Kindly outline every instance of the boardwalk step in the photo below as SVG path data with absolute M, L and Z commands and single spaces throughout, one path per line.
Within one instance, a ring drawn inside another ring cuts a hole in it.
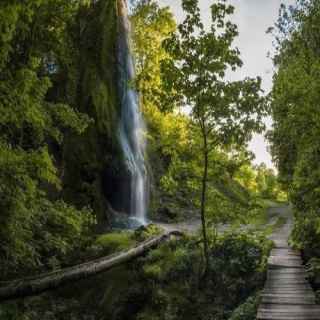
M 270 279 L 270 277 L 289 278 L 293 278 L 295 277 L 299 278 L 303 277 L 306 278 L 308 276 L 306 272 L 293 272 L 289 273 L 285 272 L 278 272 L 281 270 L 272 270 L 268 271 L 267 275 Z M 288 271 L 288 269 L 284 270 L 287 271 Z
M 267 312 L 269 313 L 258 313 L 257 320 L 320 320 L 320 314 L 306 315 L 300 314 L 302 315 L 287 314 L 271 313 Z
M 267 291 L 265 290 L 260 294 L 265 295 L 273 295 L 292 296 L 290 297 L 298 296 L 302 296 L 309 297 L 313 295 L 313 292 L 311 291 L 305 292 L 301 291 L 297 291 L 294 293 L 293 293 L 289 291 Z
M 262 305 L 259 309 L 257 319 L 281 319 L 284 317 L 288 317 L 288 319 L 294 319 L 298 318 L 307 319 L 315 319 L 320 320 L 320 307 L 315 305 L 306 306 L 306 305 L 302 306 L 300 305 L 296 306 L 292 305 L 285 306 L 267 305 Z
M 276 265 L 286 267 L 302 267 L 302 263 L 301 259 L 298 261 L 294 259 L 288 259 L 287 257 L 275 256 L 271 256 L 268 260 L 268 265 Z
M 302 271 L 304 268 L 301 264 L 300 266 L 287 261 L 281 261 L 283 262 L 272 263 L 268 263 L 268 267 L 270 270 L 274 270 L 286 268 L 292 268 L 297 269 L 295 268 L 300 267 Z
M 295 285 L 307 284 L 309 287 L 309 284 L 305 278 L 297 279 L 282 279 L 268 278 L 268 282 L 270 286 L 279 286 L 281 287 L 283 285 L 287 286 L 292 285 L 292 286 Z
M 310 287 L 310 285 L 308 283 L 304 284 L 303 283 L 297 284 L 281 284 L 281 286 L 278 286 L 277 283 L 271 283 L 267 282 L 265 286 L 265 288 L 270 290 L 278 288 L 280 288 L 295 291 L 293 290 L 299 289 L 297 290 L 309 289 Z
M 292 305 L 286 306 L 288 305 L 281 306 L 283 305 L 265 304 L 261 304 L 259 308 L 259 311 L 267 311 L 269 310 L 281 312 L 287 312 L 289 309 L 289 312 L 302 312 L 306 311 L 319 312 L 320 315 L 320 306 L 318 305 L 312 305 L 308 306 L 302 305 Z
M 308 305 L 314 305 L 315 303 L 315 299 L 311 299 L 305 298 L 307 299 L 302 299 L 298 297 L 297 298 L 291 297 L 292 298 L 286 297 L 281 298 L 275 297 L 266 297 L 262 299 L 262 303 L 269 304 L 289 305 L 295 304 Z
M 271 254 L 273 255 L 277 254 L 278 255 L 291 255 L 300 257 L 300 253 L 299 251 L 288 248 L 275 248 L 271 250 Z
M 289 275 L 269 275 L 268 274 L 267 279 L 273 282 L 281 281 L 282 282 L 289 282 L 298 281 L 298 282 L 307 281 L 308 283 L 307 276 L 307 275 L 302 274 L 298 275 L 292 274 L 294 275 L 287 274 Z

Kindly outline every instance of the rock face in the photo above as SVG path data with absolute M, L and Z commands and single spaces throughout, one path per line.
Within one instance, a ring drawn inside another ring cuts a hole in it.
M 126 204 L 118 196 L 128 183 L 128 178 L 118 140 L 118 129 L 120 113 L 120 107 L 117 92 L 117 59 L 116 55 L 118 22 L 117 13 L 117 0 L 99 0 L 79 13 L 79 28 L 80 36 L 79 59 L 79 78 L 77 86 L 77 110 L 88 114 L 94 121 L 82 136 L 69 135 L 64 144 L 63 159 L 63 195 L 66 200 L 80 207 L 90 205 L 96 213 L 101 226 L 107 224 L 111 213 L 110 207 L 117 211 L 126 211 Z

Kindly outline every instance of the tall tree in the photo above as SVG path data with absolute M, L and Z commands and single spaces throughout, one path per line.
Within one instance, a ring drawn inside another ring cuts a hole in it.
M 307 1 L 301 0 L 293 7 L 281 6 L 279 21 L 273 30 L 276 40 L 276 53 L 274 57 L 274 64 L 277 70 L 274 76 L 273 87 L 271 94 L 271 109 L 274 122 L 272 130 L 269 134 L 273 158 L 278 167 L 281 180 L 289 193 L 289 198 L 295 208 L 295 226 L 293 234 L 293 238 L 299 246 L 306 248 L 308 252 L 315 252 L 319 257 L 320 221 L 320 191 L 319 187 L 320 181 L 320 170 L 319 163 L 320 145 L 319 141 L 320 127 L 320 82 L 319 78 L 320 62 L 320 3 L 316 0 Z
M 172 99 L 170 99 L 171 93 L 163 87 L 160 67 L 163 60 L 169 58 L 168 54 L 162 46 L 162 42 L 167 38 L 176 30 L 176 23 L 173 16 L 168 7 L 161 8 L 155 0 L 144 0 L 137 3 L 131 16 L 133 28 L 133 49 L 135 56 L 136 77 L 135 81 L 136 87 L 140 94 L 142 102 L 145 107 L 151 104 L 156 106 L 160 111 L 168 111 L 173 109 Z
M 165 43 L 165 48 L 173 59 L 166 61 L 163 65 L 163 71 L 167 76 L 167 86 L 173 88 L 172 92 L 177 92 L 176 98 L 180 104 L 189 107 L 194 126 L 200 131 L 202 139 L 201 150 L 203 165 L 200 208 L 204 246 L 204 253 L 207 270 L 209 262 L 208 243 L 206 225 L 206 205 L 209 157 L 212 152 L 218 148 L 230 144 L 244 144 L 250 139 L 252 131 L 260 131 L 263 127 L 261 120 L 266 111 L 264 101 L 260 94 L 260 79 L 246 79 L 242 81 L 229 82 L 225 79 L 227 70 L 235 70 L 242 65 L 238 49 L 232 46 L 233 40 L 238 34 L 236 26 L 227 19 L 233 13 L 234 8 L 223 1 L 218 1 L 211 5 L 211 25 L 207 28 L 202 22 L 197 0 L 182 0 L 182 6 L 187 18 L 178 26 L 178 30 Z

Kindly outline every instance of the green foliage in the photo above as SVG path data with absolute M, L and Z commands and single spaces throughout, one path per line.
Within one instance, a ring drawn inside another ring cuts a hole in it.
M 135 243 L 132 238 L 132 233 L 124 231 L 122 232 L 117 232 L 109 233 L 99 236 L 96 240 L 93 245 L 94 247 L 99 248 L 99 253 L 106 255 L 121 251 L 128 249 L 133 246 L 134 246 Z
M 88 249 L 85 255 L 87 256 L 98 257 L 115 253 L 122 251 L 127 250 L 144 241 L 159 235 L 164 232 L 161 228 L 154 224 L 150 224 L 146 226 L 142 226 L 134 231 L 125 231 L 127 230 L 109 232 L 98 236 L 96 239 Z
M 201 249 L 193 244 L 194 239 L 186 239 L 168 243 L 153 251 L 143 260 L 143 282 L 151 291 L 143 309 L 138 314 L 138 319 L 226 319 L 238 305 L 244 302 L 256 289 L 262 288 L 267 257 L 271 247 L 270 243 L 262 237 L 245 234 L 234 234 L 230 233 L 220 237 L 210 249 L 210 264 L 209 275 L 205 283 L 201 283 L 199 276 L 202 266 Z
M 320 219 L 319 186 L 320 181 L 319 156 L 319 89 L 320 82 L 318 76 L 320 63 L 319 56 L 319 34 L 320 6 L 318 1 L 299 1 L 295 7 L 288 9 L 282 6 L 276 31 L 277 51 L 274 60 L 277 70 L 271 95 L 271 105 L 274 122 L 273 130 L 269 134 L 273 157 L 278 166 L 280 178 L 289 192 L 289 200 L 295 205 L 295 225 L 293 235 L 293 241 L 297 246 L 306 250 L 308 257 L 315 255 L 319 257 L 319 223 Z
M 63 97 L 53 97 L 55 74 L 64 68 L 66 61 L 70 56 L 72 50 L 67 54 L 68 40 L 68 29 L 78 7 L 77 3 L 62 0 L 52 1 L 33 0 L 28 2 L 4 1 L 0 6 L 1 23 L 0 48 L 0 68 L 1 72 L 0 89 L 0 184 L 1 213 L 0 240 L 1 277 L 7 278 L 16 274 L 26 274 L 37 268 L 51 269 L 67 262 L 67 257 L 75 251 L 83 248 L 89 241 L 89 234 L 96 220 L 89 209 L 78 210 L 58 199 L 62 185 L 55 150 L 60 150 L 66 134 L 82 134 L 90 123 L 88 116 L 80 113 L 67 104 L 69 100 Z
M 204 254 L 207 265 L 209 259 L 207 246 L 206 223 L 207 196 L 211 190 L 207 190 L 208 172 L 210 153 L 219 148 L 229 146 L 233 144 L 239 146 L 244 145 L 251 137 L 252 131 L 261 131 L 264 127 L 261 121 L 262 116 L 266 114 L 264 100 L 260 95 L 261 78 L 232 82 L 226 81 L 225 74 L 228 69 L 234 71 L 242 65 L 239 50 L 232 46 L 234 39 L 238 34 L 236 25 L 230 22 L 229 16 L 234 12 L 234 8 L 223 1 L 211 4 L 211 19 L 209 28 L 205 28 L 201 18 L 200 9 L 197 0 L 182 1 L 182 7 L 186 15 L 184 20 L 178 27 L 178 32 L 173 33 L 171 37 L 165 41 L 165 47 L 170 57 L 162 63 L 163 72 L 166 76 L 167 87 L 177 92 L 176 99 L 178 105 L 187 106 L 191 109 L 190 113 L 194 134 L 198 136 L 199 152 L 202 163 L 201 178 L 199 182 L 201 186 L 199 205 L 201 215 L 204 244 Z
M 52 264 L 52 261 L 60 262 L 58 261 L 72 263 L 72 256 L 75 252 L 83 250 L 92 240 L 92 228 L 96 222 L 95 218 L 91 210 L 87 208 L 79 210 L 67 204 L 60 200 L 53 203 L 47 200 L 44 200 L 39 209 L 43 215 L 37 218 L 40 220 L 35 231 L 35 236 L 37 239 L 38 244 L 41 249 L 41 254 L 45 257 L 50 257 L 48 263 Z M 51 268 L 56 267 L 56 265 L 50 265 Z
M 115 202 L 115 194 L 119 192 L 115 185 L 119 185 L 119 181 L 127 175 L 126 169 L 118 139 L 118 130 L 120 111 L 118 96 L 117 74 L 118 70 L 116 44 L 118 31 L 117 16 L 117 1 L 111 0 L 91 1 L 75 1 L 79 6 L 77 13 L 70 22 L 68 32 L 69 38 L 67 52 L 71 55 L 69 63 L 64 66 L 66 70 L 62 70 L 63 74 L 58 76 L 55 82 L 59 96 L 66 96 L 72 103 L 78 111 L 88 114 L 94 120 L 83 135 L 68 135 L 63 146 L 64 173 L 63 178 L 63 198 L 78 207 L 90 205 L 97 216 L 98 223 L 105 225 L 110 224 L 110 208 Z M 64 78 L 67 74 L 66 85 L 60 88 L 60 77 Z M 123 210 L 117 207 L 113 209 Z
M 155 0 L 147 0 L 138 2 L 131 17 L 131 21 L 133 25 L 133 52 L 136 58 L 135 62 L 136 72 L 135 84 L 137 89 L 141 95 L 144 108 L 148 108 L 152 105 L 157 106 L 159 110 L 166 111 L 172 110 L 174 106 L 172 103 L 171 92 L 165 88 L 161 74 L 161 62 L 165 59 L 171 58 L 162 46 L 162 42 L 176 29 L 176 24 L 172 14 L 167 7 L 161 9 Z
M 320 238 L 320 220 L 317 212 L 310 211 L 304 215 L 299 212 L 296 212 L 296 215 L 294 229 L 292 235 L 293 244 L 300 249 L 304 249 L 306 252 L 306 256 L 309 258 L 314 255 L 319 256 L 320 254 L 319 242 Z
M 185 219 L 195 215 L 200 210 L 201 184 L 203 170 L 202 144 L 203 145 L 201 129 L 195 125 L 195 120 L 185 113 L 178 111 L 181 100 L 181 94 L 187 94 L 187 88 L 178 85 L 171 77 L 177 76 L 169 66 L 173 64 L 179 65 L 179 56 L 168 47 L 180 33 L 167 9 L 162 9 L 152 1 L 140 1 L 134 11 L 131 19 L 135 26 L 133 30 L 133 44 L 137 65 L 137 71 L 136 86 L 142 95 L 141 102 L 148 129 L 147 137 L 149 162 L 152 170 L 153 179 L 150 215 L 155 218 L 169 221 Z M 221 139 L 217 139 L 217 146 L 210 151 L 208 163 L 207 208 L 207 216 L 211 221 L 220 222 L 229 222 L 241 218 L 248 210 L 248 204 L 254 192 L 238 179 L 238 172 L 245 166 L 251 168 L 250 161 L 253 157 L 245 148 L 231 139 L 232 143 L 228 145 Z M 205 104 L 209 111 L 212 104 L 212 112 L 217 108 L 212 89 L 212 99 Z M 215 73 L 217 69 L 208 69 L 207 61 L 203 60 L 202 65 L 205 72 Z M 218 43 L 211 42 L 207 35 L 207 42 L 203 40 L 205 44 L 213 50 L 215 46 L 219 47 Z M 214 64 L 217 58 L 213 57 L 208 49 L 207 58 Z M 215 85 L 223 85 L 223 79 L 217 79 L 217 83 L 211 83 L 210 88 Z M 211 124 L 219 127 L 218 123 L 224 115 L 220 114 L 221 118 L 215 124 L 211 116 Z M 223 39 L 219 39 L 219 43 L 223 47 Z M 192 93 L 188 92 L 193 101 L 197 98 L 191 97 Z M 190 61 L 189 71 L 191 72 L 192 66 Z M 238 55 L 236 51 L 229 55 Z M 231 27 L 229 37 L 233 34 Z M 166 45 L 161 47 L 161 42 Z M 214 138 L 215 134 L 209 136 Z
M 15 303 L 1 305 L 0 314 L 5 314 L 11 320 L 13 316 L 30 316 L 33 320 L 42 319 L 49 315 L 53 319 L 67 319 L 73 314 L 79 319 L 93 318 L 118 320 L 123 319 L 170 319 L 174 320 L 183 319 L 208 319 L 223 320 L 233 316 L 237 319 L 244 319 L 245 315 L 250 319 L 257 301 L 253 297 L 258 290 L 262 289 L 264 283 L 266 262 L 270 247 L 270 241 L 259 235 L 244 233 L 227 233 L 219 237 L 210 247 L 210 257 L 211 261 L 208 280 L 201 280 L 201 270 L 203 266 L 203 260 L 197 237 L 181 238 L 165 243 L 158 248 L 149 252 L 144 256 L 128 264 L 98 276 L 82 283 L 75 283 L 53 294 L 29 299 L 21 302 L 19 306 Z M 133 233 L 118 233 L 107 237 L 101 236 L 97 242 L 108 247 L 110 243 L 117 246 L 128 245 L 128 239 L 134 237 Z M 77 298 L 73 295 L 77 291 Z
M 92 318 L 92 314 L 88 312 L 83 308 L 81 307 L 80 302 L 75 299 L 68 299 L 57 297 L 53 297 L 46 295 L 42 296 L 31 298 L 26 301 L 16 302 L 10 302 L 1 304 L 0 309 L 0 317 L 4 320 L 33 320 L 37 319 L 46 320 L 64 320 L 73 319 L 86 320 Z
M 135 240 L 140 242 L 159 235 L 164 232 L 163 231 L 160 227 L 154 224 L 150 224 L 146 226 L 141 226 L 140 228 L 136 229 L 133 236 Z
M 243 304 L 242 304 L 234 310 L 229 320 L 255 320 L 256 318 L 257 313 L 260 300 L 258 295 L 257 295 L 249 297 Z
M 273 170 L 268 168 L 263 164 L 256 166 L 251 166 L 247 164 L 241 166 L 235 174 L 235 178 L 241 185 L 249 190 L 253 194 L 257 197 L 277 201 L 286 201 L 287 197 L 285 191 L 283 191 L 283 188 L 278 180 L 278 178 Z
M 226 232 L 219 238 L 214 247 L 212 253 L 213 259 L 217 259 L 217 264 L 212 267 L 218 270 L 220 265 L 221 269 L 224 261 L 228 261 L 228 268 L 224 271 L 230 273 L 230 275 L 234 273 L 241 274 L 244 276 L 250 276 L 250 273 L 259 270 L 266 270 L 267 256 L 268 258 L 272 246 L 272 242 L 266 239 L 264 235 L 260 233 L 240 232 Z
M 308 263 L 308 272 L 310 277 L 314 279 L 319 279 L 320 275 L 320 259 L 318 258 L 312 258 Z
M 247 79 L 236 82 L 229 82 L 225 80 L 225 73 L 228 68 L 234 71 L 242 65 L 239 50 L 232 47 L 233 40 L 238 34 L 236 26 L 229 21 L 229 17 L 235 9 L 223 1 L 211 5 L 211 27 L 206 29 L 201 20 L 200 11 L 197 1 L 183 1 L 182 6 L 186 14 L 186 18 L 178 27 L 178 31 L 165 41 L 165 47 L 172 58 L 164 61 L 163 68 L 167 76 L 166 80 L 179 94 L 177 98 L 182 106 L 187 105 L 191 107 L 191 115 L 196 126 L 201 129 L 197 132 L 202 138 L 202 149 L 206 148 L 206 152 L 210 151 L 218 146 L 233 143 L 241 144 L 249 139 L 253 130 L 261 130 L 263 126 L 260 121 L 265 112 L 264 100 L 259 96 L 261 79 Z

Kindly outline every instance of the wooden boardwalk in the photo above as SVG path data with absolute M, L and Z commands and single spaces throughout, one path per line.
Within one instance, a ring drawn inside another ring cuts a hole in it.
M 280 212 L 288 218 L 286 224 L 274 233 L 271 239 L 275 242 L 275 246 L 271 252 L 268 262 L 268 267 L 267 280 L 262 295 L 261 303 L 258 310 L 257 319 L 260 320 L 320 320 L 320 306 L 315 303 L 315 295 L 307 279 L 307 274 L 301 260 L 300 252 L 291 249 L 288 244 L 288 239 L 292 226 L 292 220 L 290 216 L 290 209 L 281 208 Z

